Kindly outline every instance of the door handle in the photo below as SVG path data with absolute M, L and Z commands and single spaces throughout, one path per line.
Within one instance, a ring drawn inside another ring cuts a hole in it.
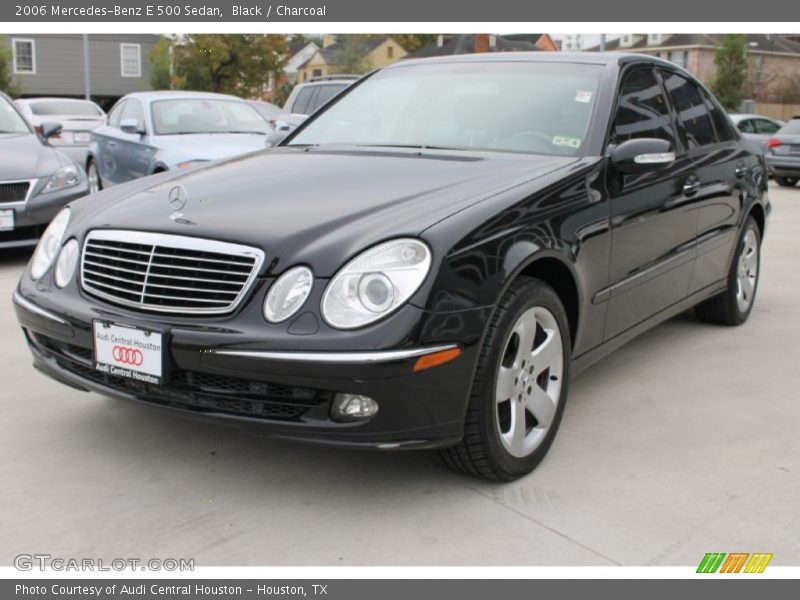
M 696 193 L 700 190 L 701 185 L 700 181 L 696 179 L 691 179 L 684 182 L 683 191 L 684 195 L 692 195 Z
M 734 173 L 737 178 L 742 178 L 747 174 L 748 170 L 746 166 L 742 164 L 736 166 Z

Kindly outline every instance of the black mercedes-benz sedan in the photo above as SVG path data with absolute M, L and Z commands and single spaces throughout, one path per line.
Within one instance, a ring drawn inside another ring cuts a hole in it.
M 363 78 L 323 108 L 272 149 L 189 170 L 147 177 L 73 202 L 53 220 L 13 295 L 17 314 L 38 369 L 66 385 L 256 428 L 280 437 L 343 446 L 384 449 L 439 448 L 450 466 L 492 480 L 510 480 L 530 472 L 550 448 L 564 410 L 571 377 L 616 347 L 667 318 L 694 306 L 702 320 L 731 325 L 744 323 L 752 309 L 760 270 L 760 246 L 769 212 L 765 159 L 744 141 L 706 87 L 672 63 L 640 55 L 539 53 L 478 55 L 401 62 Z

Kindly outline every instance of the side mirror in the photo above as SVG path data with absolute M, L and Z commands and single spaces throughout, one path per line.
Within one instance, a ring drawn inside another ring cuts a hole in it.
M 625 174 L 636 174 L 655 171 L 673 164 L 676 158 L 675 153 L 671 149 L 671 144 L 665 140 L 654 138 L 640 138 L 629 140 L 613 147 L 611 151 L 611 161 L 618 172 Z
M 43 122 L 41 125 L 41 135 L 45 140 L 58 135 L 62 132 L 62 124 L 58 122 Z
M 271 147 L 275 146 L 279 143 L 285 138 L 289 131 L 281 130 L 277 130 L 269 133 L 266 137 L 266 143 L 267 147 Z
M 130 118 L 128 119 L 123 119 L 120 123 L 120 130 L 125 133 L 133 135 L 145 135 L 145 129 L 142 123 L 138 119 Z

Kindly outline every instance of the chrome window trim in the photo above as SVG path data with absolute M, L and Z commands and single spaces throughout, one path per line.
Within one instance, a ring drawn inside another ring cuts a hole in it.
M 174 314 L 207 315 L 219 315 L 233 312 L 244 299 L 261 270 L 265 255 L 261 249 L 250 246 L 204 238 L 131 230 L 109 229 L 98 229 L 88 231 L 83 243 L 80 264 L 80 284 L 82 289 L 91 295 L 117 305 L 128 307 L 143 311 Z M 93 240 L 112 241 L 168 247 L 186 250 L 203 251 L 246 257 L 251 257 L 255 259 L 252 269 L 236 298 L 230 304 L 217 308 L 165 307 L 141 302 L 137 302 L 106 293 L 84 280 L 84 260 L 88 243 Z
M 458 348 L 456 343 L 436 346 L 399 350 L 339 352 L 273 351 L 242 350 L 230 349 L 214 349 L 208 350 L 211 354 L 268 360 L 307 362 L 331 364 L 340 363 L 353 364 L 393 362 Z
M 29 185 L 25 198 L 21 201 L 4 203 L 0 203 L 0 209 L 9 208 L 15 208 L 24 207 L 33 195 L 33 191 L 39 178 L 33 179 L 7 180 L 0 181 L 0 185 L 11 184 L 28 183 Z

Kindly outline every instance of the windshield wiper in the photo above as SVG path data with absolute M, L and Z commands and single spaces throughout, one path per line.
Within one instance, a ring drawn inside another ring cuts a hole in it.
M 465 151 L 467 149 L 461 148 L 421 144 L 357 144 L 356 147 L 381 148 L 381 147 L 388 148 L 401 148 L 408 149 L 431 150 Z

